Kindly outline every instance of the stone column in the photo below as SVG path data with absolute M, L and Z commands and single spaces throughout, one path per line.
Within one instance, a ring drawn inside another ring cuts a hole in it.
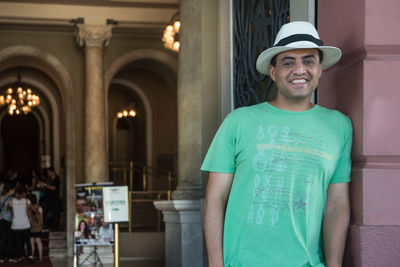
M 202 89 L 202 56 L 201 49 L 202 45 L 201 22 L 201 0 L 193 0 L 189 1 L 180 1 L 180 22 L 181 20 L 180 40 L 181 44 L 179 54 L 178 79 L 178 179 L 178 185 L 177 190 L 173 192 L 172 198 L 177 200 L 182 199 L 199 199 L 203 197 L 202 175 L 199 168 L 202 161 L 201 149 L 202 141 L 202 125 L 201 121 L 202 113 L 201 107 Z
M 108 181 L 108 161 L 106 137 L 105 104 L 104 76 L 103 67 L 103 49 L 109 42 L 112 35 L 112 26 L 108 25 L 88 25 L 78 24 L 77 40 L 80 46 L 85 46 L 86 72 L 85 113 L 85 164 L 85 178 L 86 182 L 99 182 Z
M 166 260 L 165 265 L 167 267 L 183 267 L 187 266 L 196 267 L 203 267 L 203 230 L 203 225 L 201 212 L 203 205 L 203 200 L 179 200 L 177 201 L 156 201 L 154 206 L 158 209 L 163 211 L 165 226 L 165 256 Z
M 209 117 L 212 116 L 211 120 L 219 118 L 218 107 L 218 89 L 217 74 L 218 59 L 216 53 L 218 49 L 216 31 L 212 28 L 216 26 L 218 1 L 189 0 L 180 2 L 180 14 L 181 27 L 179 39 L 181 43 L 179 54 L 178 79 L 178 187 L 172 194 L 173 201 L 155 201 L 155 207 L 163 212 L 166 229 L 166 267 L 179 267 L 184 266 L 203 267 L 203 202 L 204 194 L 203 175 L 200 169 L 205 151 L 209 144 L 209 134 L 205 134 L 205 123 L 209 126 Z

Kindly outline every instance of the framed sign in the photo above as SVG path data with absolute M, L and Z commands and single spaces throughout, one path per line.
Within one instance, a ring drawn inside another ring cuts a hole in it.
M 84 240 L 90 239 L 94 240 L 103 239 L 103 235 L 99 231 L 104 227 L 103 208 L 103 189 L 114 184 L 111 182 L 106 182 L 102 183 L 75 184 L 76 194 L 76 202 L 75 231 L 75 243 L 81 243 L 86 241 Z
M 104 221 L 113 223 L 114 222 L 125 222 L 129 221 L 129 214 L 128 191 L 128 186 L 113 186 L 109 187 L 103 187 L 103 199 L 104 217 Z

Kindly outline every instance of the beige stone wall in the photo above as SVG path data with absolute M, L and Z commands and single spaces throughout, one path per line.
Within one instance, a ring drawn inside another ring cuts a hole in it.
M 60 60 L 70 75 L 73 82 L 74 90 L 73 94 L 76 102 L 77 114 L 82 114 L 83 110 L 82 100 L 83 102 L 84 74 L 84 61 L 83 52 L 76 44 L 74 33 L 56 33 L 29 31 L 12 31 L 0 30 L 0 50 L 7 47 L 21 45 L 31 46 L 47 52 Z M 83 139 L 82 131 L 83 127 L 82 120 L 77 119 L 75 127 L 76 129 L 76 150 L 77 182 L 79 182 L 83 176 L 82 166 L 83 158 L 83 153 L 81 149 L 83 143 Z M 61 119 L 60 123 L 64 125 L 65 121 Z M 61 156 L 64 156 L 65 151 L 61 151 Z M 63 143 L 64 139 L 59 141 Z
M 104 69 L 107 70 L 113 62 L 117 58 L 131 51 L 138 49 L 153 49 L 158 50 L 171 56 L 172 57 L 177 58 L 177 53 L 171 51 L 165 48 L 162 43 L 161 38 L 161 31 L 160 36 L 150 37 L 131 36 L 123 34 L 114 34 L 111 40 L 109 45 L 104 49 Z
M 73 82 L 74 90 L 73 94 L 76 102 L 76 125 L 74 125 L 76 136 L 76 183 L 84 183 L 84 167 L 83 163 L 84 159 L 84 127 L 85 71 L 85 58 L 84 49 L 79 47 L 77 43 L 75 34 L 71 32 L 58 33 L 54 32 L 0 30 L 0 50 L 6 47 L 17 45 L 23 45 L 32 46 L 51 54 L 60 60 L 69 73 Z M 122 35 L 117 35 L 112 37 L 109 45 L 104 50 L 104 71 L 120 56 L 136 49 L 146 48 L 155 49 L 167 54 L 172 57 L 177 58 L 177 54 L 164 48 L 161 41 L 161 37 L 145 37 Z M 155 113 L 166 108 L 167 112 L 158 117 L 154 122 L 154 126 L 166 130 L 170 136 L 176 136 L 176 120 L 169 124 L 165 123 L 165 116 L 171 118 L 174 112 L 173 107 L 177 103 L 156 103 L 162 101 L 157 99 L 157 89 L 160 87 L 171 87 L 171 84 L 155 84 L 145 85 L 146 81 L 140 81 L 142 87 L 154 88 L 152 98 L 155 109 Z M 154 132 L 155 146 L 154 155 L 161 153 L 172 153 L 176 154 L 176 147 L 170 147 L 171 142 L 159 141 L 161 132 Z M 176 89 L 168 88 L 166 92 L 168 98 L 176 101 Z M 158 91 L 162 95 L 163 91 Z M 61 151 L 61 156 L 63 155 L 63 151 Z M 151 94 L 151 90 L 147 93 Z

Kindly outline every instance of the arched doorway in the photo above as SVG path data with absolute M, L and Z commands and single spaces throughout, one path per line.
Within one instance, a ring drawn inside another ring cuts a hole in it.
M 16 171 L 20 181 L 30 185 L 31 171 L 40 169 L 39 146 L 39 128 L 38 121 L 32 113 L 25 115 L 10 115 L 8 114 L 3 117 L 1 121 L 1 137 L 3 141 L 3 165 L 5 170 Z
M 35 137 L 35 156 L 34 163 L 26 162 L 23 166 L 24 170 L 19 167 L 18 173 L 23 176 L 24 180 L 31 176 L 32 170 L 39 171 L 41 168 L 54 167 L 57 173 L 64 177 L 60 164 L 60 156 L 62 147 L 59 141 L 62 137 L 60 134 L 60 115 L 59 110 L 61 109 L 60 98 L 57 87 L 51 78 L 44 72 L 35 67 L 19 65 L 15 67 L 10 67 L 4 70 L 0 74 L 0 93 L 4 96 L 6 89 L 14 85 L 20 78 L 22 87 L 26 90 L 29 88 L 32 92 L 40 98 L 40 104 L 32 109 L 28 114 L 16 114 L 10 115 L 8 112 L 8 103 L 0 107 L 0 121 L 2 121 L 2 134 L 0 137 L 0 153 L 1 157 L 0 164 L 0 172 L 8 172 L 14 170 L 16 163 L 10 163 L 17 160 L 14 155 L 12 140 L 23 134 L 26 135 L 25 139 Z M 27 148 L 25 144 L 23 148 L 18 149 L 18 161 L 27 160 L 28 154 L 25 154 Z M 37 133 L 31 137 L 29 135 L 33 129 L 37 129 Z M 42 157 L 49 159 L 46 164 L 42 164 Z M 36 121 L 35 128 L 32 128 L 32 121 Z M 17 123 L 16 129 L 13 128 Z
M 76 134 L 75 130 L 76 118 L 76 101 L 73 101 L 74 95 L 74 89 L 70 75 L 67 70 L 60 61 L 56 57 L 49 53 L 32 46 L 17 45 L 4 48 L 0 52 L 0 82 L 0 86 L 7 84 L 11 78 L 16 76 L 10 74 L 15 67 L 28 69 L 28 71 L 23 70 L 25 82 L 37 88 L 41 95 L 45 101 L 35 109 L 31 112 L 36 118 L 38 122 L 40 139 L 39 146 L 39 150 L 43 154 L 52 155 L 51 164 L 54 164 L 56 171 L 60 176 L 62 185 L 66 189 L 61 191 L 65 193 L 64 198 L 67 206 L 66 211 L 66 228 L 67 232 L 66 239 L 68 255 L 73 255 L 73 234 L 75 226 L 74 220 L 75 194 L 74 186 L 76 178 Z M 4 114 L 4 110 L 0 110 L 0 121 Z M 1 157 L 5 156 L 0 154 Z
M 137 133 L 135 139 L 139 146 L 130 148 L 138 153 L 136 157 L 145 155 L 145 159 L 141 163 L 152 168 L 174 171 L 176 170 L 177 144 L 177 88 L 176 59 L 158 50 L 144 49 L 139 49 L 127 53 L 118 58 L 110 67 L 106 73 L 106 82 L 109 132 L 109 157 L 111 161 L 117 160 L 116 149 L 116 135 L 117 131 L 116 116 L 117 112 L 129 103 L 135 101 L 140 111 L 137 116 L 137 121 L 142 121 L 136 129 Z M 161 190 L 168 187 L 166 180 L 156 180 L 149 176 L 148 187 L 149 190 Z M 139 136 L 140 140 L 136 140 Z
M 132 204 L 133 227 L 134 231 L 149 231 L 162 228 L 157 212 L 151 201 L 159 197 L 168 198 L 167 192 L 175 189 L 175 180 L 168 178 L 175 173 L 177 162 L 177 91 L 176 60 L 157 50 L 141 49 L 127 53 L 116 60 L 106 73 L 107 97 L 109 137 L 109 160 L 122 163 L 128 159 L 132 165 L 133 180 L 130 189 L 135 200 Z M 118 118 L 117 113 L 130 106 L 135 106 L 136 116 L 132 118 L 128 117 Z M 112 172 L 109 177 L 117 177 Z

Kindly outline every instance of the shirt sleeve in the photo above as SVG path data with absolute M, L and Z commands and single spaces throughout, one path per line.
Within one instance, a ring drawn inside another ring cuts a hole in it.
M 236 130 L 234 124 L 234 119 L 231 112 L 225 119 L 218 130 L 211 144 L 201 167 L 201 170 L 210 172 L 231 173 L 235 173 L 235 149 L 236 141 L 235 134 Z
M 331 179 L 330 183 L 341 183 L 350 182 L 351 164 L 352 164 L 351 160 L 351 156 L 352 140 L 353 130 L 352 125 L 350 120 L 346 115 L 346 121 L 344 126 L 345 132 L 344 136 L 345 136 L 344 144 L 342 148 L 340 157 L 335 170 L 334 174 Z

